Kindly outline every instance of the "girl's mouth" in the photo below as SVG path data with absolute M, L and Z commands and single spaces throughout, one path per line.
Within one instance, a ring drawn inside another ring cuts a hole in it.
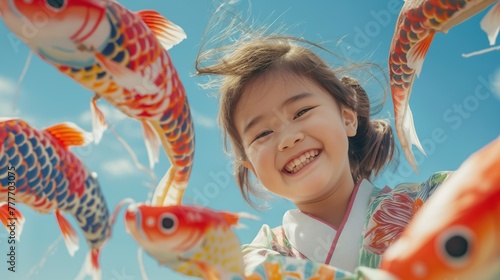
M 315 150 L 310 150 L 289 161 L 285 166 L 283 169 L 284 172 L 288 174 L 294 174 L 298 172 L 304 167 L 308 165 L 311 162 L 319 155 L 320 151 L 321 150 L 313 149 Z

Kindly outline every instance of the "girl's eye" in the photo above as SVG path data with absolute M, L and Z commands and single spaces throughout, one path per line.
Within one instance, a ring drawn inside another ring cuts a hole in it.
M 312 107 L 307 107 L 309 108 L 305 108 L 298 111 L 293 118 L 294 119 L 296 119 L 300 117 L 310 110 L 314 108 Z
M 254 140 L 255 141 L 270 134 L 271 133 L 273 132 L 271 131 L 267 130 L 269 131 L 260 132 L 262 133 L 258 134 Z

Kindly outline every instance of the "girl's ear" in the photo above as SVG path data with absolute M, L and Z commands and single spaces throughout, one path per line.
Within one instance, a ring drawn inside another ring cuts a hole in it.
M 357 113 L 356 113 L 352 110 L 347 108 L 343 108 L 342 111 L 342 116 L 343 118 L 346 131 L 348 137 L 352 137 L 356 135 L 357 128 L 358 124 Z

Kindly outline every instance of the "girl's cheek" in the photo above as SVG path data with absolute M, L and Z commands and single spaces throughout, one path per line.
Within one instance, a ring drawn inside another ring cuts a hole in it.
M 262 166 L 269 159 L 270 153 L 269 149 L 267 149 L 266 145 L 261 145 L 257 144 L 259 145 L 253 145 L 247 152 L 248 159 L 256 169 L 257 166 Z
M 257 154 L 257 148 L 255 146 L 257 145 L 252 145 L 246 149 L 245 150 L 246 155 L 249 161 L 252 163 L 254 162 Z

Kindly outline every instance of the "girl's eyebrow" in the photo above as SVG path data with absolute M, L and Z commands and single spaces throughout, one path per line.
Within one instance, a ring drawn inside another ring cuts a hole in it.
M 308 97 L 312 96 L 312 94 L 308 92 L 303 92 L 290 97 L 291 98 L 286 99 L 279 107 L 280 109 L 291 104 Z M 255 117 L 245 126 L 243 133 L 244 134 L 255 125 L 262 120 L 263 116 L 264 115 L 259 115 Z

